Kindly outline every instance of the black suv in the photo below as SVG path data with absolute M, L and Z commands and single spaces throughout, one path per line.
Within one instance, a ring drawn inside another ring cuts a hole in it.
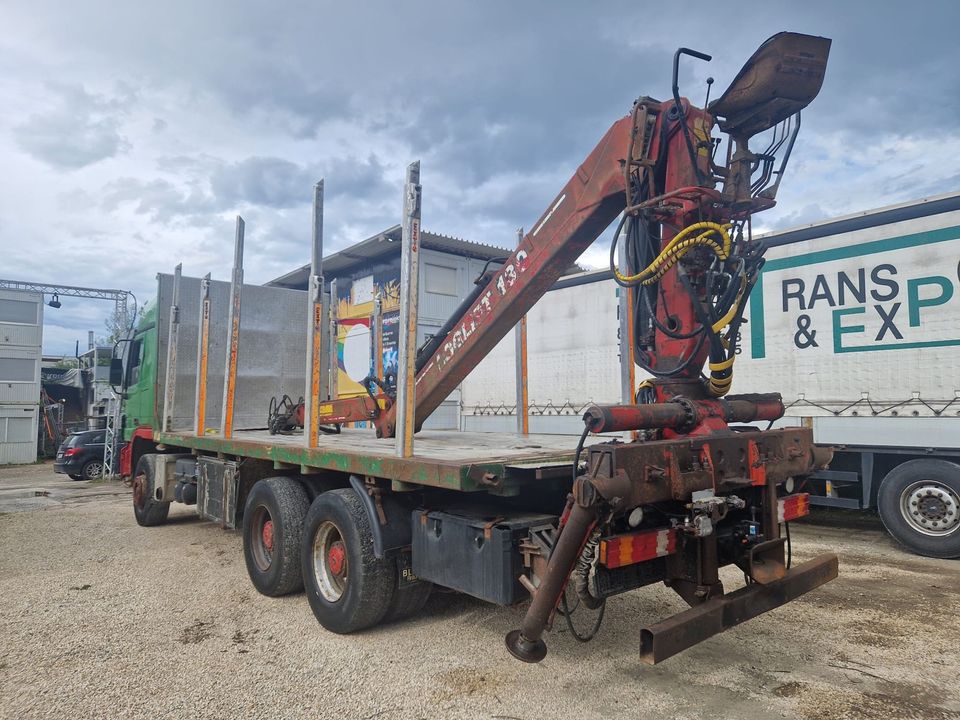
M 105 440 L 105 430 L 92 430 L 70 434 L 59 447 L 53 467 L 55 472 L 68 474 L 73 480 L 90 480 L 100 477 L 103 471 L 103 464 Z

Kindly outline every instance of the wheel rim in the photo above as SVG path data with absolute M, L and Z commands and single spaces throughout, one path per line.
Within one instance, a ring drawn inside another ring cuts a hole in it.
M 340 532 L 335 524 L 329 521 L 324 521 L 319 527 L 314 536 L 312 555 L 313 559 L 313 571 L 317 586 L 322 596 L 329 602 L 338 602 L 343 595 L 346 586 L 348 574 L 348 560 L 346 554 L 346 548 Z
M 925 535 L 940 537 L 956 532 L 960 526 L 960 496 L 949 486 L 934 480 L 923 480 L 911 484 L 901 493 L 900 508 L 903 517 L 913 529 Z
M 103 465 L 100 463 L 94 462 L 87 465 L 84 473 L 87 478 L 90 479 L 101 476 L 103 473 Z
M 275 544 L 275 526 L 268 509 L 261 505 L 256 508 L 253 515 L 251 544 L 253 560 L 257 568 L 262 572 L 268 572 L 271 566 Z

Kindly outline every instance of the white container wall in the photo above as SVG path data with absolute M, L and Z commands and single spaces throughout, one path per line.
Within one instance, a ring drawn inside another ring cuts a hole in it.
M 750 299 L 731 393 L 781 392 L 788 412 L 781 424 L 811 423 L 818 444 L 960 448 L 960 210 L 927 211 L 932 201 L 955 203 L 960 194 L 887 208 L 766 236 L 771 245 L 762 277 Z M 548 292 L 528 315 L 528 354 L 531 432 L 580 433 L 579 410 L 589 402 L 619 402 L 616 284 L 608 278 L 590 283 Z M 512 333 L 504 339 L 462 384 L 464 430 L 511 432 L 515 426 L 514 340 Z M 813 239 L 792 240 L 801 231 Z M 638 368 L 637 381 L 645 379 Z
M 43 307 L 43 294 L 16 291 L 0 290 L 0 464 L 27 463 L 36 461 L 37 435 L 37 416 L 39 405 Z
M 37 458 L 38 416 L 39 406 L 35 404 L 30 406 L 22 406 L 2 404 L 0 408 L 0 465 L 33 463 Z
M 528 361 L 528 385 L 531 433 L 579 434 L 582 429 L 581 415 L 583 407 L 592 403 L 613 403 L 619 400 L 618 288 L 612 279 L 550 290 L 527 315 Z M 462 383 L 463 405 L 463 429 L 474 431 L 511 432 L 515 430 L 515 337 L 511 331 Z

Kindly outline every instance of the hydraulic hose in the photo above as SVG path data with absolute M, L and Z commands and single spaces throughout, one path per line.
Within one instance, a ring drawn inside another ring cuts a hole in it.
M 695 247 L 707 247 L 713 251 L 721 261 L 729 258 L 732 242 L 728 230 L 733 226 L 710 222 L 699 222 L 691 225 L 684 229 L 668 242 L 657 257 L 644 269 L 634 275 L 623 275 L 615 262 L 611 262 L 611 270 L 619 284 L 639 284 L 649 285 L 656 282 L 684 255 Z M 611 250 L 611 257 L 615 256 L 616 243 Z M 713 239 L 713 235 L 719 235 L 720 243 Z M 619 233 L 615 237 L 615 242 L 618 237 Z

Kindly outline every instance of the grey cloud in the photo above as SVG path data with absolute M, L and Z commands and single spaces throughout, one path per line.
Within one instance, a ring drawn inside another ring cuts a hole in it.
M 196 189 L 183 191 L 166 179 L 156 179 L 145 181 L 135 178 L 130 177 L 119 179 L 108 184 L 103 191 L 101 206 L 108 213 L 124 206 L 131 206 L 135 213 L 148 216 L 152 220 L 163 223 L 167 223 L 187 217 L 201 225 L 202 215 L 216 212 L 219 208 L 212 197 Z
M 163 172 L 177 174 L 181 179 L 180 185 L 164 178 L 144 180 L 133 177 L 122 178 L 107 184 L 103 191 L 101 207 L 108 212 L 126 206 L 159 222 L 169 222 L 186 218 L 197 220 L 203 216 L 250 207 L 279 211 L 308 206 L 311 201 L 313 184 L 323 176 L 331 178 L 326 187 L 326 195 L 333 198 L 346 196 L 355 201 L 378 199 L 385 195 L 388 185 L 384 175 L 385 169 L 376 156 L 370 155 L 364 162 L 348 157 L 333 159 L 323 166 L 304 166 L 278 157 L 251 157 L 232 164 L 209 156 L 181 156 L 164 158 L 157 165 Z
M 14 136 L 20 149 L 38 160 L 58 169 L 75 170 L 114 156 L 131 147 L 121 131 L 121 122 L 127 100 L 89 93 L 82 85 L 61 85 L 50 89 L 56 97 L 56 106 L 50 111 L 31 115 L 26 122 L 14 128 Z
M 377 157 L 371 153 L 364 161 L 351 156 L 334 158 L 326 161 L 309 165 L 301 165 L 278 157 L 251 157 L 236 163 L 222 163 L 213 170 L 210 179 L 211 190 L 218 206 L 229 207 L 245 204 L 278 209 L 286 209 L 309 203 L 312 198 L 312 187 L 318 179 L 326 178 L 325 193 L 327 197 L 348 196 L 356 200 L 377 199 L 385 192 L 388 186 L 385 176 L 385 168 Z
M 785 214 L 781 214 L 772 225 L 772 229 L 784 229 L 817 222 L 829 217 L 829 213 L 824 210 L 819 204 L 814 203 L 806 205 L 801 208 Z
M 240 162 L 222 166 L 215 171 L 210 179 L 211 190 L 218 204 L 225 206 L 238 205 L 246 203 L 280 209 L 297 205 L 310 196 L 311 178 L 308 170 L 298 164 L 276 157 L 251 157 Z
M 154 246 L 176 232 L 190 236 L 184 261 L 229 262 L 232 212 L 247 217 L 251 256 L 272 270 L 302 263 L 308 254 L 310 186 L 321 177 L 326 178 L 326 246 L 331 252 L 399 220 L 402 167 L 414 158 L 423 160 L 424 224 L 432 230 L 509 245 L 514 227 L 531 224 L 605 131 L 641 94 L 668 98 L 672 53 L 681 44 L 714 54 L 713 63 L 683 62 L 680 77 L 682 91 L 700 105 L 707 75 L 715 77 L 714 96 L 723 90 L 758 43 L 781 29 L 825 35 L 835 39 L 823 91 L 807 113 L 776 209 L 757 219 L 770 227 L 860 210 L 913 196 L 956 189 L 955 170 L 948 165 L 960 138 L 955 119 L 960 88 L 956 34 L 960 5 L 933 0 L 920 7 L 877 1 L 773 0 L 750 6 L 687 1 L 656 6 L 629 1 L 535 4 L 496 0 L 480 3 L 451 0 L 425 7 L 379 0 L 359 4 L 290 0 L 281 12 L 268 3 L 175 0 L 152 6 L 93 0 L 81 6 L 33 4 L 6 12 L 5 21 L 22 28 L 49 64 L 37 70 L 33 55 L 0 57 L 4 77 L 19 75 L 34 86 L 53 74 L 102 86 L 118 76 L 137 80 L 143 112 L 125 125 L 124 107 L 109 107 L 110 99 L 75 91 L 58 113 L 26 107 L 15 141 L 56 169 L 71 169 L 123 151 L 124 134 L 138 147 L 136 157 L 116 161 L 121 178 L 101 190 L 102 178 L 83 188 L 95 200 L 66 199 L 61 212 L 68 227 L 105 227 L 104 248 L 141 230 Z M 901 139 L 927 137 L 922 147 Z M 3 97 L 7 107 L 16 107 L 16 97 Z M 41 218 L 34 235 L 46 237 Z M 6 223 L 22 221 L 5 210 Z M 58 181 L 54 172 L 39 182 Z
M 336 158 L 320 165 L 313 171 L 329 179 L 325 181 L 325 195 L 332 197 L 344 195 L 360 199 L 377 199 L 394 189 L 386 176 L 387 170 L 375 155 L 370 154 L 365 161 L 352 157 Z

